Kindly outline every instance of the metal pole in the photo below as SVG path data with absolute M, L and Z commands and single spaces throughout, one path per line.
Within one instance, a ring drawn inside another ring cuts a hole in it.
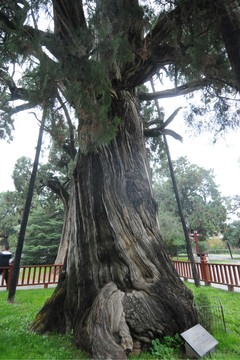
M 21 224 L 15 256 L 10 283 L 8 299 L 9 304 L 14 302 L 17 283 L 18 276 L 21 257 L 23 246 L 25 235 L 28 219 L 30 211 L 33 194 L 39 159 L 41 149 L 43 133 L 44 128 L 44 124 L 46 116 L 46 111 L 44 110 L 41 123 L 35 157 L 34 163 L 30 180 L 28 190 L 27 196 L 25 204 L 23 216 Z

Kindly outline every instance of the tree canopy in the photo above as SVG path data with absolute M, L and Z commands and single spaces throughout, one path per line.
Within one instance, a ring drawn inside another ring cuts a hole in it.
M 66 8 L 60 0 L 49 1 L 43 0 L 25 1 L 3 1 L 0 7 L 0 23 L 1 55 L 0 59 L 1 95 L 1 138 L 11 137 L 14 115 L 28 109 L 47 107 L 49 118 L 46 129 L 61 147 L 74 157 L 76 147 L 81 147 L 82 151 L 94 151 L 102 144 L 109 142 L 116 134 L 120 119 L 114 118 L 109 121 L 108 114 L 110 103 L 117 94 L 116 89 L 133 89 L 147 81 L 154 75 L 165 70 L 176 85 L 172 89 L 160 91 L 154 94 L 141 92 L 139 96 L 141 100 L 153 99 L 192 93 L 196 90 L 203 89 L 202 95 L 203 101 L 200 107 L 193 106 L 188 120 L 193 123 L 194 115 L 205 114 L 212 110 L 217 114 L 214 122 L 208 121 L 206 126 L 215 127 L 218 132 L 228 126 L 235 127 L 238 123 L 238 110 L 229 112 L 230 104 L 227 100 L 227 94 L 238 89 L 237 65 L 235 59 L 238 49 L 238 42 L 234 42 L 229 33 L 238 34 L 238 11 L 234 12 L 235 18 L 231 17 L 234 8 L 238 9 L 238 1 L 203 1 L 198 0 L 190 1 L 183 0 L 139 2 L 135 0 L 125 2 L 104 0 L 95 2 L 91 0 L 85 4 L 78 0 L 71 0 Z M 202 127 L 204 123 L 201 118 L 197 126 Z

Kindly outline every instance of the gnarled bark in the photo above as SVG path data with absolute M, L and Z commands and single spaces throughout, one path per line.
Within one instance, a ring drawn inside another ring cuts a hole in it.
M 164 335 L 172 335 L 187 329 L 196 323 L 196 313 L 192 303 L 192 295 L 179 278 L 164 248 L 159 230 L 157 218 L 157 207 L 152 194 L 142 128 L 134 96 L 127 92 L 121 91 L 112 105 L 112 116 L 116 115 L 122 119 L 118 136 L 108 145 L 100 149 L 97 153 L 79 154 L 78 160 L 72 181 L 69 205 L 69 216 L 68 225 L 65 229 L 69 244 L 66 262 L 59 284 L 52 297 L 45 305 L 32 325 L 32 329 L 38 332 L 54 331 L 67 332 L 73 329 L 76 342 L 83 349 L 98 359 L 124 359 L 129 351 L 133 351 L 136 343 L 140 342 L 142 347 L 149 346 L 152 339 Z

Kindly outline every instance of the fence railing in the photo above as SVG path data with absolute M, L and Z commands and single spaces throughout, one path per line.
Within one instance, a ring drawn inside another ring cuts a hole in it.
M 234 291 L 234 287 L 240 287 L 240 265 L 234 264 L 226 264 L 208 263 L 208 262 L 205 256 L 201 256 L 201 261 L 195 263 L 199 279 L 209 286 L 213 283 L 227 286 L 229 291 Z M 20 268 L 17 282 L 17 286 L 28 286 L 43 285 L 45 289 L 51 284 L 57 284 L 63 265 L 32 265 L 30 266 L 20 266 Z M 189 279 L 193 279 L 191 264 L 189 261 L 185 261 L 173 260 L 172 262 L 180 277 L 186 281 Z M 12 270 L 12 266 L 8 267 L 2 267 L 3 271 L 2 276 L 0 276 L 0 287 L 5 287 L 9 288 Z M 6 275 L 6 270 L 8 270 L 8 283 L 7 285 L 5 279 Z
M 211 286 L 212 283 L 223 285 L 227 286 L 229 291 L 234 291 L 234 287 L 240 287 L 240 265 L 236 264 L 228 264 L 208 263 L 206 257 L 202 255 L 201 262 L 196 262 L 196 267 L 199 278 L 199 280 L 204 282 L 206 286 Z M 177 261 L 173 260 L 173 264 L 179 275 L 182 278 L 186 281 L 189 279 L 193 279 L 191 264 L 189 261 Z
M 30 266 L 20 266 L 17 283 L 17 286 L 28 286 L 43 285 L 45 289 L 51 284 L 57 284 L 59 277 L 59 275 L 62 269 L 63 265 L 32 265 Z M 0 267 L 3 271 L 0 277 L 0 287 L 7 287 L 8 290 L 10 285 L 10 280 L 12 272 L 12 266 L 7 267 Z M 5 277 L 8 280 L 6 285 Z

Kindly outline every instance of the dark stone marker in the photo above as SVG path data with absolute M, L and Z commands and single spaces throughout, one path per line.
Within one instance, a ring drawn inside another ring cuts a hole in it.
M 205 356 L 210 352 L 214 352 L 215 348 L 218 343 L 218 341 L 210 334 L 199 324 L 198 324 L 193 327 L 182 333 L 181 334 L 181 335 L 185 342 L 186 355 L 191 359 L 197 359 L 201 358 Z

